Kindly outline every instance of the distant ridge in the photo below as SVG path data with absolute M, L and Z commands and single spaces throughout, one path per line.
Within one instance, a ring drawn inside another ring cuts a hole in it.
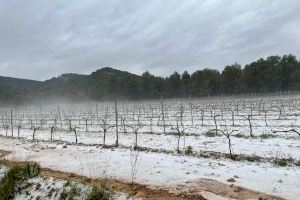
M 125 99 L 153 99 L 163 97 L 168 98 L 209 96 L 254 93 L 263 93 L 293 91 L 300 91 L 300 62 L 294 55 L 286 55 L 282 56 L 271 56 L 264 59 L 262 58 L 247 65 L 243 68 L 237 64 L 226 66 L 222 72 L 212 69 L 208 69 L 198 70 L 191 74 L 185 71 L 182 75 L 176 72 L 165 78 L 155 76 L 146 71 L 142 76 L 108 67 L 101 68 L 88 75 L 84 75 L 73 73 L 67 73 L 50 79 L 45 81 L 39 81 L 22 79 L 0 76 L 0 102 L 2 105 L 7 104 L 13 104 L 30 103 L 34 101 L 51 101 L 55 99 L 62 99 L 70 101 L 103 100 L 109 100 L 118 98 Z
M 44 100 L 53 98 L 60 98 L 68 100 L 81 101 L 79 100 L 94 99 L 92 100 L 101 99 L 108 99 L 113 97 L 113 95 L 109 95 L 105 88 L 102 88 L 115 83 L 125 78 L 135 77 L 136 78 L 140 76 L 124 71 L 119 70 L 108 67 L 104 67 L 91 73 L 90 75 L 85 75 L 73 73 L 68 73 L 62 74 L 56 77 L 43 81 L 39 81 L 24 79 L 0 76 L 0 102 L 5 102 L 14 104 L 26 102 L 37 99 Z M 99 90 L 99 93 L 96 91 Z

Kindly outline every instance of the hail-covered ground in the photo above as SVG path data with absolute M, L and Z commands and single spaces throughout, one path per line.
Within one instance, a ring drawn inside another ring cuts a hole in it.
M 57 179 L 46 177 L 39 176 L 32 178 L 18 182 L 15 188 L 15 193 L 13 197 L 14 200 L 33 200 L 31 199 L 39 200 L 37 199 L 46 200 L 53 200 L 68 199 L 81 200 L 88 199 L 92 191 L 92 187 L 91 186 L 76 182 Z M 127 195 L 123 193 L 113 193 L 112 197 L 116 200 L 124 200 L 129 199 Z M 0 165 L 0 182 L 4 177 L 9 169 L 3 165 Z
M 7 171 L 7 167 L 3 166 L 5 165 L 0 165 L 0 182 L 5 175 Z
M 0 149 L 13 152 L 5 158 L 13 160 L 26 160 L 37 161 L 44 167 L 78 174 L 93 178 L 107 177 L 128 182 L 134 182 L 167 189 L 178 193 L 191 186 L 195 187 L 201 179 L 212 179 L 225 183 L 239 185 L 254 190 L 290 199 L 297 199 L 300 195 L 300 96 L 296 95 L 278 96 L 190 99 L 150 101 L 122 102 L 99 102 L 80 104 L 43 105 L 26 107 L 10 108 L 1 108 L 0 113 L 1 120 L 0 141 Z

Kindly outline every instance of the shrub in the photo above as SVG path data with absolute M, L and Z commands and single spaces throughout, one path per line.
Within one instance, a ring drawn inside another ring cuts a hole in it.
M 274 138 L 275 136 L 271 134 L 264 133 L 260 135 L 260 138 L 263 139 Z
M 192 146 L 187 146 L 187 149 L 185 150 L 185 154 L 189 155 L 193 154 L 193 150 Z
M 69 196 L 69 200 L 71 200 L 75 199 L 75 197 L 79 195 L 81 191 L 79 187 L 78 189 L 76 186 L 74 186 L 69 190 L 68 194 Z
M 247 156 L 249 155 L 242 155 L 244 156 L 240 158 L 241 160 L 244 159 L 250 162 L 260 162 L 262 158 L 259 156 L 252 154 L 254 155 Z
M 70 181 L 66 181 L 64 185 L 63 191 L 61 192 L 60 196 L 60 200 L 72 200 L 76 199 L 77 196 L 80 195 L 81 191 L 81 189 L 75 185 L 73 185 Z
M 207 137 L 216 137 L 217 136 L 215 132 L 211 131 L 207 131 L 209 132 L 205 132 L 204 135 Z
M 234 136 L 232 137 L 243 138 L 248 138 L 248 136 L 243 135 L 245 134 L 238 133 L 231 136 Z
M 287 160 L 283 159 L 274 159 L 274 161 L 273 161 L 275 165 L 279 166 L 283 166 L 281 167 L 286 166 L 288 165 L 288 164 Z
M 281 158 L 275 157 L 277 158 L 274 158 L 273 162 L 275 165 L 283 167 L 288 165 L 294 163 L 294 159 L 292 157 L 286 158 Z
M 41 170 L 41 167 L 36 163 L 28 163 L 24 165 L 20 165 L 12 167 L 1 181 L 0 184 L 0 200 L 6 200 L 14 198 L 15 188 L 18 182 L 23 181 L 28 179 L 39 175 Z
M 47 197 L 51 198 L 55 192 L 55 189 L 53 188 L 52 187 L 47 196 Z
M 113 200 L 113 196 L 114 194 L 110 188 L 109 189 L 105 183 L 99 186 L 95 186 L 93 187 L 91 192 L 87 199 L 88 200 Z
M 65 188 L 64 188 L 60 195 L 60 200 L 67 200 L 68 196 L 68 193 Z

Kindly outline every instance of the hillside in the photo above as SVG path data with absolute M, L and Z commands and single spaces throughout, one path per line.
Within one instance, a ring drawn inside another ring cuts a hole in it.
M 252 93 L 263 93 L 293 91 L 300 91 L 300 61 L 294 55 L 285 55 L 283 56 L 271 56 L 266 59 L 262 58 L 247 65 L 243 68 L 237 64 L 225 66 L 222 72 L 214 69 L 208 69 L 198 70 L 191 74 L 187 72 L 180 74 L 176 72 L 165 78 L 155 76 L 147 72 L 140 76 L 127 72 L 107 67 L 98 70 L 88 75 L 83 75 L 71 73 L 61 75 L 42 82 L 36 81 L 5 77 L 0 77 L 0 103 L 23 103 L 30 102 L 34 100 L 44 100 L 51 101 L 54 99 L 63 99 L 71 101 L 96 100 L 109 100 L 117 98 L 126 99 L 154 99 L 162 96 L 168 98 L 191 97 L 198 97 L 212 95 L 226 95 Z
M 127 72 L 106 67 L 98 70 L 88 75 L 75 74 L 73 73 L 63 74 L 45 81 L 38 81 L 6 77 L 0 76 L 0 103 L 23 103 L 38 99 L 42 100 L 58 98 L 77 101 L 88 99 L 97 100 L 114 98 L 115 94 L 119 94 L 119 97 L 126 97 L 130 91 L 130 84 L 141 77 Z
M 9 77 L 6 77 L 0 76 L 0 102 L 4 103 L 5 102 L 17 103 L 29 100 L 29 93 L 34 90 L 38 89 L 42 83 L 43 82 L 33 80 L 21 79 Z

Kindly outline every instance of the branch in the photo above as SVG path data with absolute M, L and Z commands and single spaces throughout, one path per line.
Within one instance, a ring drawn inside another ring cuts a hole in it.
M 289 129 L 291 130 L 280 130 L 272 131 L 273 133 L 277 133 L 281 132 L 285 133 L 292 132 L 297 133 L 300 137 L 300 132 L 299 132 L 294 129 Z

